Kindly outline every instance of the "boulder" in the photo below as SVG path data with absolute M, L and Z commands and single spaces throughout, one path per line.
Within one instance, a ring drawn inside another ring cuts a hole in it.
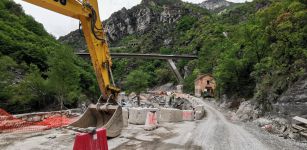
M 197 111 L 204 111 L 204 106 L 202 105 L 198 105 L 196 106 L 195 106 L 194 110 Z
M 272 124 L 272 120 L 266 119 L 268 118 L 259 118 L 253 121 L 253 124 L 254 122 L 257 126 L 262 127 L 266 125 Z
M 35 122 L 43 121 L 42 120 L 42 116 L 36 115 L 32 117 L 32 121 Z
M 195 111 L 195 120 L 201 120 L 204 116 L 204 111 Z
M 245 121 L 250 121 L 250 120 L 259 118 L 259 111 L 254 108 L 256 106 L 252 105 L 251 101 L 245 101 L 241 103 L 238 110 L 236 112 L 236 116 L 240 119 L 238 120 Z

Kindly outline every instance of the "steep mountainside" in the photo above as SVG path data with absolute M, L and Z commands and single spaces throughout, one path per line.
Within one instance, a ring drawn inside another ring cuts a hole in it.
M 136 6 L 129 10 L 125 9 L 115 13 L 104 22 L 107 35 L 110 42 L 112 52 L 147 53 L 178 54 L 197 54 L 200 59 L 191 61 L 178 61 L 177 66 L 182 74 L 186 73 L 184 84 L 184 91 L 193 93 L 194 89 L 194 81 L 198 75 L 210 73 L 215 77 L 218 87 L 216 94 L 217 98 L 225 94 L 230 99 L 243 98 L 252 99 L 260 110 L 266 113 L 272 111 L 284 114 L 288 113 L 286 109 L 294 103 L 307 103 L 305 77 L 307 66 L 307 23 L 306 0 L 256 0 L 238 5 L 230 6 L 223 12 L 209 11 L 197 5 L 182 2 L 178 0 L 143 0 L 141 4 Z M 88 98 L 92 95 L 96 96 L 94 76 L 88 64 L 73 55 L 71 50 L 55 41 L 44 29 L 31 18 L 25 15 L 21 9 L 8 0 L 4 0 L 0 5 L 1 10 L 0 17 L 0 55 L 2 64 L 0 77 L 7 80 L 0 83 L 0 99 L 5 102 L 5 107 L 11 106 L 16 103 L 19 108 L 31 104 L 31 108 L 52 103 L 65 98 L 67 104 L 71 105 L 84 98 Z M 151 87 L 169 82 L 174 82 L 174 78 L 165 61 L 155 60 L 125 59 L 114 59 L 113 71 L 116 83 L 125 90 L 132 91 L 136 82 L 143 87 Z M 68 44 L 77 51 L 86 51 L 84 40 L 78 30 L 58 39 L 60 42 Z M 301 107 L 297 107 L 298 112 L 291 112 L 298 115 L 305 112 Z M 63 96 L 63 91 L 69 91 Z M 60 89 L 58 85 L 62 85 Z
M 219 11 L 223 10 L 228 7 L 232 5 L 234 5 L 234 3 L 224 0 L 207 0 L 199 4 L 202 7 L 212 11 Z
M 32 17 L 25 14 L 21 6 L 10 0 L 1 0 L 0 3 L 0 87 L 0 108 L 5 109 L 10 112 L 15 113 L 20 113 L 50 109 L 58 109 L 61 101 L 63 101 L 66 107 L 76 107 L 78 102 L 87 99 L 97 99 L 94 97 L 98 96 L 96 80 L 90 65 L 83 60 L 75 56 L 72 49 L 65 46 L 60 43 L 53 37 L 46 32 L 42 24 L 36 22 Z
M 140 5 L 138 5 L 128 10 L 125 8 L 111 15 L 111 17 L 103 22 L 105 27 L 105 31 L 110 43 L 111 47 L 119 46 L 118 44 L 121 39 L 130 35 L 146 35 L 151 36 L 150 40 L 156 41 L 155 44 L 158 44 L 153 51 L 159 51 L 159 47 L 163 42 L 167 45 L 172 43 L 172 35 L 176 28 L 175 28 L 178 21 L 183 17 L 189 16 L 189 18 L 197 19 L 204 15 L 206 11 L 195 5 L 184 3 L 179 0 L 143 0 Z M 86 48 L 83 37 L 80 35 L 79 31 L 75 31 L 65 36 L 60 38 L 59 41 L 71 45 L 75 50 L 80 51 L 85 50 Z M 137 41 L 134 41 L 128 45 L 138 45 Z M 141 43 L 144 41 L 138 41 Z
M 290 86 L 288 90 L 281 95 L 273 106 L 274 111 L 280 115 L 292 117 L 297 116 L 307 117 L 307 74 L 305 74 L 305 75 L 291 86 Z
M 112 53 L 113 52 L 158 53 L 173 54 L 181 52 L 180 51 L 172 49 L 178 39 L 180 33 L 192 28 L 194 22 L 206 15 L 210 15 L 208 11 L 196 5 L 185 3 L 180 0 L 143 0 L 140 4 L 128 10 L 124 8 L 120 11 L 116 12 L 108 19 L 104 21 L 105 31 L 108 38 Z M 118 59 L 114 59 L 114 74 L 118 85 L 123 85 L 127 74 L 133 70 L 140 69 L 150 74 L 151 76 L 150 86 L 158 85 L 167 82 L 173 82 L 174 78 L 165 61 L 156 60 L 152 60 Z M 86 51 L 86 45 L 79 31 L 75 31 L 61 38 L 58 40 L 73 47 L 75 51 L 82 52 Z M 182 52 L 180 53 L 184 53 L 188 54 L 193 52 Z

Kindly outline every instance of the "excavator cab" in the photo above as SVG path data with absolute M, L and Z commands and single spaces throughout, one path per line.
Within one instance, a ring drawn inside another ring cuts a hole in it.
M 67 127 L 81 132 L 88 132 L 89 128 L 107 128 L 107 137 L 115 137 L 119 135 L 123 127 L 122 108 L 118 104 L 116 100 L 117 96 L 120 91 L 119 89 L 115 87 L 111 68 L 112 64 L 106 36 L 105 35 L 104 30 L 99 14 L 98 4 L 97 0 L 22 0 L 27 2 L 47 9 L 64 15 L 78 20 L 80 21 L 80 30 L 82 28 L 83 34 L 87 44 L 88 49 L 96 76 L 100 90 L 102 95 L 97 104 L 91 104 L 80 118 L 80 119 L 75 122 L 71 124 Z

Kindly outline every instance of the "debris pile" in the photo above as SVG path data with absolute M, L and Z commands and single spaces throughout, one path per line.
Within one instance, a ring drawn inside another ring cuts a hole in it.
M 295 116 L 294 118 L 293 116 L 294 123 L 292 125 L 292 129 L 293 133 L 299 134 L 307 140 L 307 119 L 301 117 Z

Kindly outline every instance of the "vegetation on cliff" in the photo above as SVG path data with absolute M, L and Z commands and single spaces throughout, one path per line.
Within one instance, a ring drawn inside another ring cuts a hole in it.
M 14 113 L 19 113 L 44 109 L 49 109 L 56 108 L 60 105 L 59 101 L 63 101 L 67 107 L 72 106 L 76 106 L 78 101 L 86 99 L 91 99 L 96 96 L 98 92 L 94 75 L 90 65 L 80 58 L 75 57 L 72 49 L 59 43 L 57 40 L 46 32 L 41 24 L 37 23 L 32 17 L 25 15 L 20 5 L 8 0 L 1 0 L 0 3 L 0 75 L 0 107 Z
M 200 58 L 197 66 L 193 68 L 194 72 L 208 73 L 212 73 L 217 80 L 220 94 L 226 94 L 229 96 L 233 96 L 249 98 L 254 98 L 265 110 L 270 109 L 271 104 L 276 102 L 277 98 L 293 83 L 301 77 L 306 72 L 307 62 L 307 31 L 306 20 L 307 18 L 306 1 L 300 0 L 277 0 L 273 1 L 267 0 L 256 0 L 250 3 L 247 3 L 220 15 L 205 16 L 195 24 L 193 28 L 182 35 L 183 40 L 178 44 L 182 48 L 198 49 Z M 189 82 L 187 86 L 194 86 Z
M 257 0 L 234 6 L 218 13 L 208 11 L 196 5 L 182 2 L 178 0 L 161 1 L 157 0 L 144 0 L 141 4 L 129 10 L 124 9 L 112 15 L 108 23 L 115 26 L 119 24 L 126 29 L 122 31 L 114 30 L 113 36 L 118 38 L 110 43 L 112 52 L 147 53 L 178 54 L 194 54 L 199 56 L 199 60 L 187 61 L 178 61 L 177 64 L 182 74 L 186 73 L 184 84 L 185 91 L 192 93 L 194 89 L 194 81 L 199 74 L 212 73 L 217 81 L 218 87 L 217 96 L 226 95 L 230 97 L 237 97 L 252 98 L 261 105 L 264 110 L 270 110 L 271 104 L 276 102 L 281 94 L 293 83 L 306 73 L 307 63 L 307 30 L 306 23 L 307 17 L 306 0 Z M 64 100 L 67 107 L 71 106 L 84 99 L 95 99 L 99 94 L 95 77 L 89 63 L 75 56 L 71 48 L 61 44 L 46 32 L 41 24 L 37 23 L 32 17 L 25 15 L 20 6 L 9 0 L 2 0 L 0 4 L 0 75 L 1 79 L 0 86 L 0 94 L 1 106 L 11 111 L 24 110 L 36 110 L 53 104 L 58 105 L 58 101 Z M 117 84 L 125 90 L 134 88 L 134 83 L 139 84 L 141 90 L 169 82 L 176 82 L 165 61 L 156 60 L 114 59 L 113 71 Z M 85 44 L 79 33 L 75 30 L 70 36 L 62 37 L 59 41 L 63 42 L 78 50 L 84 50 Z M 122 17 L 129 19 L 130 24 L 123 26 Z M 136 79 L 137 76 L 142 76 L 146 82 L 142 83 L 141 78 Z M 137 20 L 138 25 L 133 23 Z M 149 18 L 152 22 L 148 23 Z

